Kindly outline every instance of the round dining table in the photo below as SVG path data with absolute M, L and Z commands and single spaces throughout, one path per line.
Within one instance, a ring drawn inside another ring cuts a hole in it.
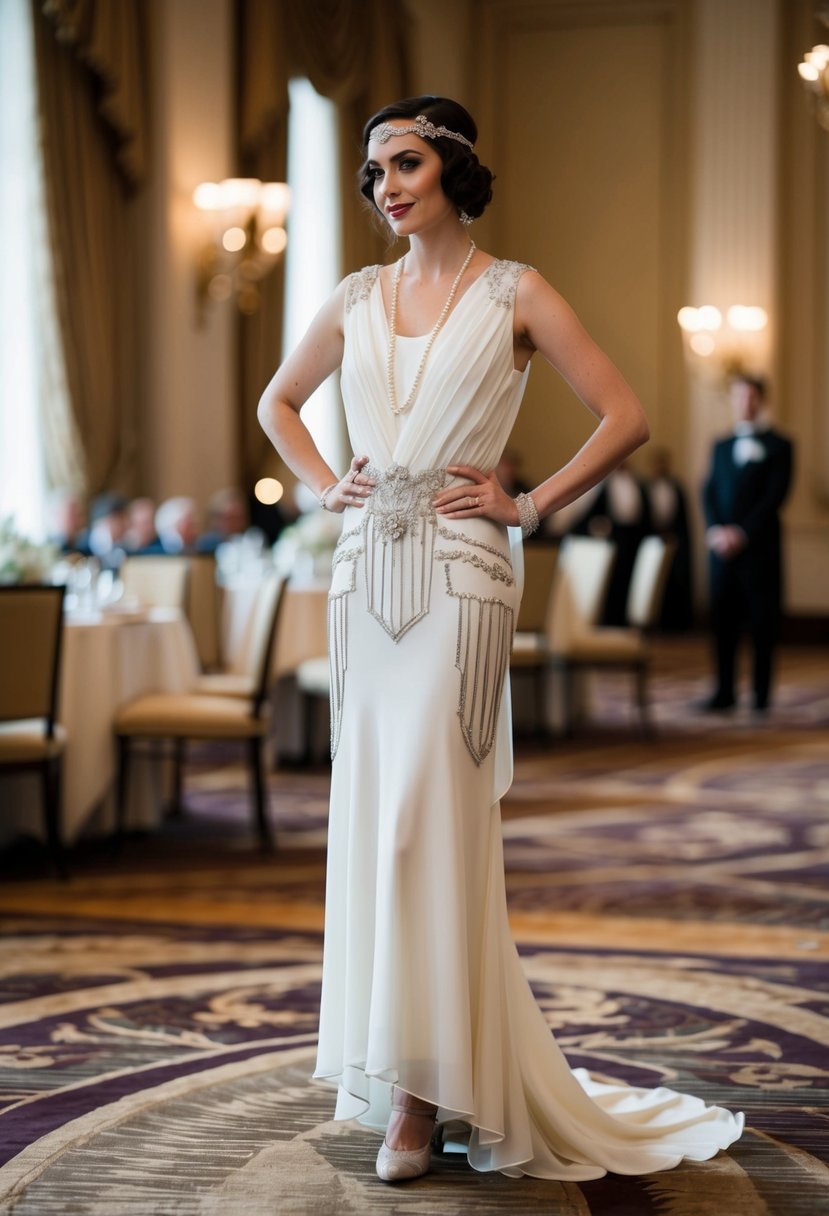
M 61 830 L 64 841 L 70 843 L 81 835 L 111 831 L 114 820 L 113 790 L 116 772 L 116 751 L 111 722 L 119 708 L 135 697 L 152 692 L 185 693 L 192 688 L 200 669 L 193 635 L 183 614 L 174 608 L 66 614 L 59 677 L 59 720 L 68 734 L 63 763 Z M 0 846 L 21 833 L 43 836 L 40 786 L 36 775 L 23 774 L 3 779 L 0 794 L 5 805 L 0 821 Z M 126 819 L 128 827 L 152 827 L 161 815 L 163 765 L 158 761 L 132 765 Z

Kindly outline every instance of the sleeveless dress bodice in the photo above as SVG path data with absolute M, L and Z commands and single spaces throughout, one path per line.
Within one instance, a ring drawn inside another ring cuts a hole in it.
M 376 266 L 350 276 L 346 293 L 341 385 L 352 451 L 367 456 L 376 486 L 363 508 L 347 507 L 334 559 L 329 604 L 332 769 L 322 998 L 316 1075 L 338 1085 L 336 1118 L 356 1118 L 379 1131 L 386 1127 L 393 1084 L 439 1107 L 439 1120 L 460 1121 L 468 1131 L 468 1160 L 475 1169 L 579 1181 L 609 1171 L 638 1174 L 713 1155 L 740 1135 L 741 1117 L 667 1089 L 649 1091 L 597 1082 L 582 1070 L 571 1071 L 532 996 L 508 928 L 499 803 L 512 779 L 508 670 L 522 579 L 520 533 L 480 516 L 453 522 L 435 514 L 431 500 L 451 480 L 446 466 L 466 464 L 488 472 L 497 464 L 516 418 L 529 373 L 514 368 L 513 310 L 517 287 L 526 265 L 501 260 L 492 262 L 458 300 L 434 341 L 412 407 L 397 417 L 389 406 L 386 378 L 389 330 Z M 406 400 L 427 339 L 398 340 L 397 399 Z

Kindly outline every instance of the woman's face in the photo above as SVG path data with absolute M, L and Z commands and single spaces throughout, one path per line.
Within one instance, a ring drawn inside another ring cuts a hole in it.
M 457 212 L 443 191 L 441 185 L 443 162 L 428 140 L 411 133 L 400 136 L 394 136 L 385 143 L 369 141 L 367 173 L 373 178 L 374 202 L 397 236 L 408 236 L 428 230 Z M 402 119 L 393 125 L 404 127 L 410 124 L 410 120 Z

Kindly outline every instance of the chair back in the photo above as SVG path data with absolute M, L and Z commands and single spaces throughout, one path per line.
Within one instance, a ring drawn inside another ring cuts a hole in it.
M 632 570 L 626 608 L 627 623 L 644 630 L 653 627 L 659 615 L 670 566 L 676 547 L 675 543 L 654 535 L 644 537 L 638 548 Z
M 188 570 L 189 559 L 186 555 L 171 554 L 138 554 L 127 556 L 121 566 L 120 575 L 126 597 L 137 599 L 143 606 L 161 608 L 176 608 L 184 612 L 186 608 Z
M 194 554 L 188 558 L 188 573 L 186 591 L 185 612 L 193 634 L 202 670 L 207 671 L 218 669 L 221 662 L 220 619 L 220 591 L 216 579 L 216 561 L 213 553 Z
M 571 590 L 576 609 L 582 622 L 591 627 L 597 624 L 602 610 L 616 553 L 615 544 L 610 540 L 592 537 L 570 536 L 563 543 L 559 567 Z
M 278 624 L 284 597 L 285 577 L 275 574 L 264 577 L 258 591 L 252 625 L 252 642 L 250 650 L 250 674 L 255 678 L 255 690 L 253 698 L 253 712 L 257 715 L 270 690 L 273 653 L 278 630 Z
M 0 721 L 39 718 L 45 720 L 47 736 L 52 737 L 57 710 L 58 682 L 63 623 L 64 586 L 17 585 L 0 587 Z
M 519 607 L 516 628 L 517 632 L 541 633 L 545 630 L 554 572 L 558 553 L 558 546 L 545 544 L 529 544 L 523 548 L 524 572 L 524 583 L 521 602 Z
M 569 536 L 563 541 L 555 571 L 546 631 L 551 650 L 556 654 L 565 654 L 587 633 L 595 628 L 603 606 L 616 551 L 615 544 L 609 540 L 591 537 Z

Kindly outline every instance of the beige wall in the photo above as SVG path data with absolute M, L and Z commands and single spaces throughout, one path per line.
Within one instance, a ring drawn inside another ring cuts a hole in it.
M 412 72 L 411 84 L 413 95 L 429 94 L 450 97 L 467 106 L 473 105 L 474 49 L 475 45 L 473 15 L 476 0 L 405 0 L 409 18 L 410 36 L 408 42 Z
M 769 313 L 770 325 L 756 338 L 744 340 L 739 354 L 750 370 L 773 376 L 777 350 L 777 261 L 779 150 L 777 131 L 780 91 L 777 69 L 778 0 L 695 0 L 691 48 L 691 198 L 687 303 L 695 305 L 713 303 L 724 313 L 734 303 L 759 305 Z M 683 468 L 691 485 L 698 486 L 705 476 L 712 439 L 728 430 L 731 422 L 727 391 L 720 378 L 713 378 L 701 367 L 688 375 L 689 407 Z M 699 583 L 704 586 L 705 556 L 701 544 L 696 552 Z M 704 527 L 697 495 L 695 499 L 697 531 L 701 537 Z
M 453 57 L 468 70 L 455 76 L 460 100 L 469 99 L 481 127 L 480 153 L 497 174 L 495 204 L 474 231 L 480 244 L 538 266 L 564 294 L 641 395 L 651 419 L 654 442 L 668 445 L 691 493 L 696 518 L 698 571 L 704 571 L 698 492 L 713 438 L 730 427 L 726 393 L 716 377 L 685 366 L 675 314 L 683 303 L 754 303 L 767 308 L 771 326 L 737 353 L 772 379 L 774 415 L 797 444 L 797 479 L 786 517 L 789 611 L 829 613 L 829 138 L 812 117 L 795 71 L 803 51 L 825 36 L 804 0 L 468 0 L 463 29 L 456 21 L 444 27 L 433 60 L 437 77 L 454 83 L 446 68 Z M 542 479 L 587 433 L 591 422 L 550 368 L 535 365 L 513 438 L 532 481 Z M 427 88 L 431 51 L 424 31 L 412 42 L 420 57 L 417 82 Z M 409 0 L 424 25 L 435 18 L 434 0 Z
M 759 303 L 773 320 L 751 360 L 772 374 L 778 418 L 798 444 L 798 485 L 787 513 L 789 608 L 796 612 L 829 612 L 829 333 L 829 137 L 812 118 L 796 75 L 796 61 L 820 36 L 808 0 L 408 0 L 414 90 L 455 96 L 471 106 L 481 126 L 480 153 L 497 174 L 495 205 L 473 231 L 477 241 L 497 254 L 529 260 L 559 287 L 644 399 L 656 442 L 669 445 L 695 500 L 712 438 L 729 426 L 723 393 L 685 366 L 675 315 L 682 303 Z M 191 292 L 197 232 L 189 195 L 197 181 L 231 172 L 230 0 L 152 0 L 155 31 L 155 183 L 152 194 L 151 327 L 145 438 L 145 484 L 152 493 L 192 492 L 201 498 L 231 478 L 234 465 L 232 313 L 216 308 L 202 331 L 195 326 Z M 554 371 L 535 365 L 514 437 L 532 479 L 540 480 L 588 434 L 590 419 Z
M 810 0 L 696 0 L 692 59 L 694 75 L 690 302 L 757 303 L 768 309 L 771 323 L 747 358 L 771 377 L 771 407 L 778 425 L 795 440 L 795 483 L 785 512 L 787 605 L 791 613 L 829 613 L 829 408 L 826 352 L 829 345 L 829 240 L 829 135 L 816 124 L 795 69 L 804 51 L 821 37 Z M 692 377 L 687 473 L 695 479 L 703 468 L 709 439 L 726 424 L 724 393 L 697 377 Z
M 535 265 L 571 303 L 589 331 L 618 364 L 645 404 L 656 439 L 675 448 L 682 444 L 684 408 L 680 344 L 672 326 L 665 323 L 681 303 L 679 276 L 685 245 L 683 193 L 677 190 L 686 159 L 678 154 L 686 142 L 686 123 L 675 81 L 681 71 L 682 4 L 538 4 L 528 0 L 481 0 L 483 68 L 479 82 L 483 135 L 481 150 L 496 172 L 496 202 L 487 228 L 493 252 Z M 525 456 L 526 472 L 533 483 L 543 479 L 584 441 L 595 423 L 567 386 L 542 360 L 535 360 L 513 443 Z

